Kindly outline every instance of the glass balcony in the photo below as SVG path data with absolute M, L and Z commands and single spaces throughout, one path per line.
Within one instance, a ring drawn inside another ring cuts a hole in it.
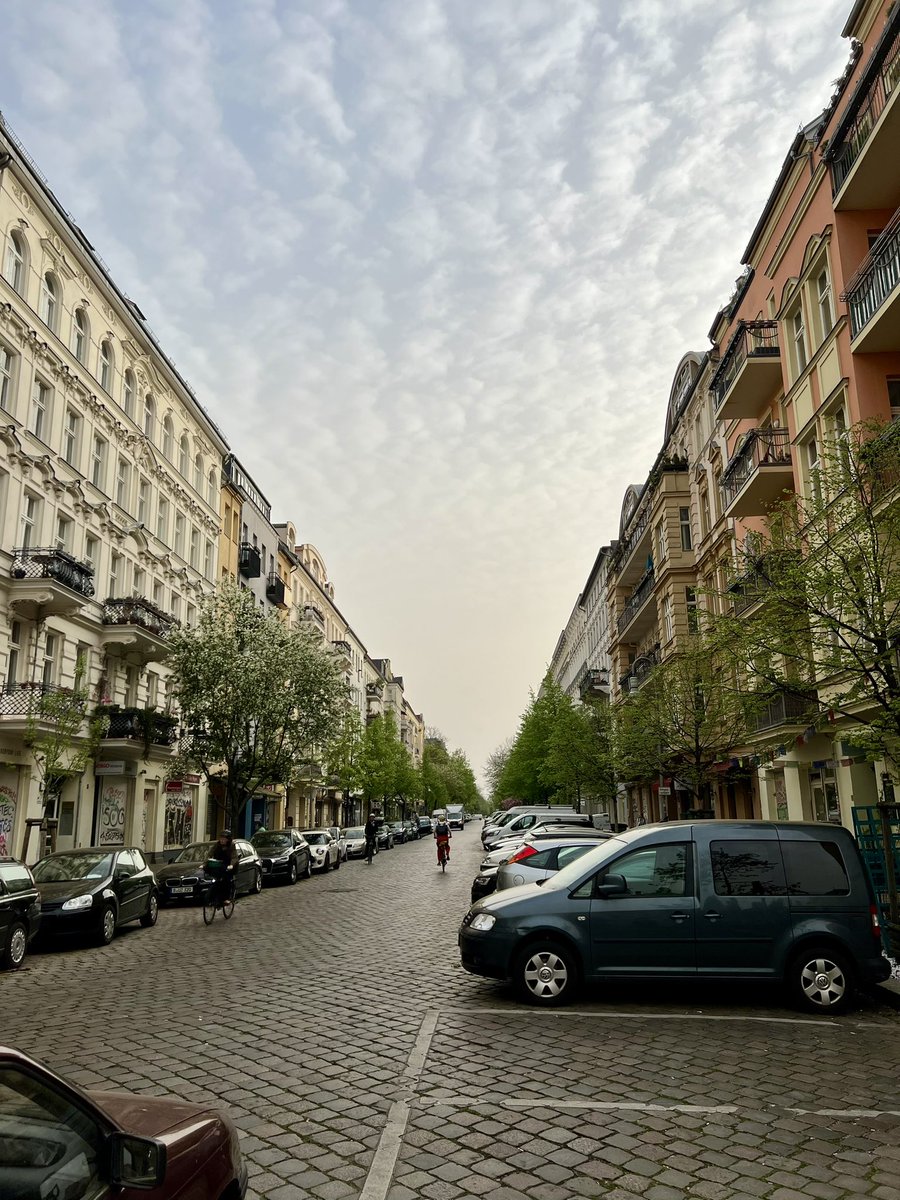
M 777 321 L 741 321 L 738 326 L 710 382 L 717 419 L 755 418 L 782 383 L 782 374 Z
M 788 491 L 793 490 L 793 470 L 789 434 L 785 429 L 752 429 L 745 436 L 743 444 L 728 464 L 722 478 L 723 515 L 727 517 L 761 516 Z

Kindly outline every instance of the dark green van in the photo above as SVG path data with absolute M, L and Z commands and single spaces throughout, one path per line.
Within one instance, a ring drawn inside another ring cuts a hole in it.
M 478 901 L 468 912 L 458 933 L 462 965 L 470 973 L 511 981 L 525 1000 L 546 1006 L 569 1000 L 582 982 L 622 978 L 755 980 L 785 983 L 805 1008 L 836 1014 L 848 1005 L 855 987 L 887 979 L 891 967 L 882 952 L 876 909 L 856 843 L 846 828 L 825 824 L 718 821 L 703 820 L 646 826 L 617 834 L 543 883 L 510 889 Z

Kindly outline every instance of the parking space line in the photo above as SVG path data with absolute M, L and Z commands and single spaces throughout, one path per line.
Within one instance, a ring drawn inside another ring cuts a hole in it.
M 397 1159 L 408 1124 L 414 1092 L 422 1073 L 439 1017 L 437 1010 L 428 1010 L 425 1015 L 401 1076 L 408 1090 L 407 1094 L 392 1103 L 376 1151 L 359 1200 L 384 1200 L 390 1188 Z
M 431 1105 L 465 1109 L 481 1106 L 510 1108 L 518 1110 L 537 1109 L 579 1109 L 595 1111 L 627 1111 L 661 1113 L 728 1114 L 739 1111 L 736 1105 L 699 1105 L 677 1104 L 667 1105 L 644 1102 L 606 1102 L 586 1100 L 566 1100 L 555 1098 L 525 1098 L 521 1099 L 505 1097 L 478 1099 L 462 1096 L 449 1097 L 436 1095 L 415 1097 L 415 1105 Z
M 507 1016 L 514 1012 L 517 1019 L 526 1016 L 550 1016 L 556 1018 L 592 1018 L 642 1020 L 665 1020 L 766 1023 L 819 1027 L 838 1029 L 846 1027 L 850 1022 L 840 1022 L 834 1019 L 766 1017 L 761 1016 L 669 1013 L 640 1013 L 611 1010 L 589 1011 L 513 1007 L 507 1008 L 448 1008 L 441 1010 L 448 1016 L 480 1015 Z M 862 1024 L 860 1027 L 882 1027 Z

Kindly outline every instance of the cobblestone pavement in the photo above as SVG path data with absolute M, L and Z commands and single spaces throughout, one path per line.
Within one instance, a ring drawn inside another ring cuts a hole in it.
M 557 1013 L 522 1008 L 500 986 L 468 977 L 458 966 L 455 937 L 481 850 L 477 824 L 454 837 L 451 869 L 441 876 L 429 841 L 381 853 L 371 868 L 357 860 L 323 876 L 239 902 L 233 921 L 205 928 L 198 908 L 165 909 L 155 930 L 128 929 L 107 948 L 72 948 L 33 954 L 22 972 L 0 976 L 1 1039 L 32 1053 L 80 1084 L 222 1102 L 238 1122 L 251 1174 L 251 1197 L 386 1200 L 572 1200 L 576 1197 L 725 1200 L 896 1199 L 900 1193 L 900 1014 L 872 1000 L 838 1021 L 815 1020 L 783 1007 L 778 994 L 667 988 L 603 991 Z

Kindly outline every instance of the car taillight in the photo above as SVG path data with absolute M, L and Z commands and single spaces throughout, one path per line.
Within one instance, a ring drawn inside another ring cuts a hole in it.
M 882 935 L 880 922 L 876 906 L 871 904 L 870 909 L 872 935 L 880 941 Z
M 529 845 L 525 845 L 518 850 L 515 855 L 508 860 L 511 863 L 520 862 L 538 853 L 537 849 L 533 846 Z

